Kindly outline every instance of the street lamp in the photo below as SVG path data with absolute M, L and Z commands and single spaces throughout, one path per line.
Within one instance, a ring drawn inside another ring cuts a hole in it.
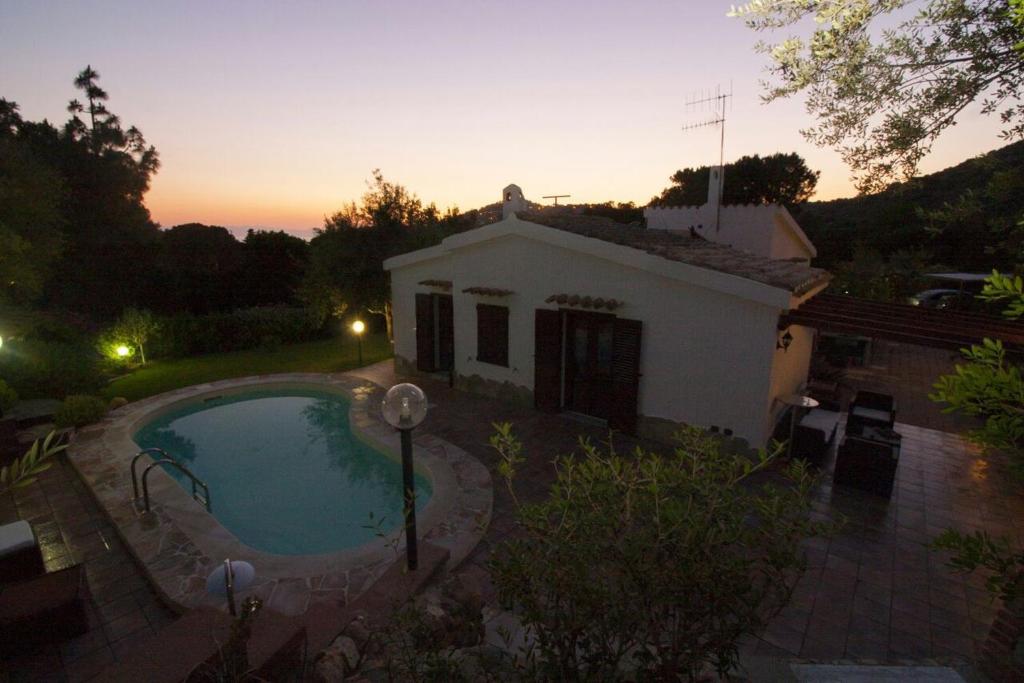
M 243 561 L 232 561 L 226 558 L 223 564 L 214 569 L 208 577 L 206 587 L 208 594 L 219 596 L 226 596 L 231 616 L 237 616 L 235 601 L 235 592 L 246 589 L 253 581 L 255 577 L 255 570 L 250 563 Z
M 400 432 L 402 457 L 404 510 L 407 553 L 407 566 L 409 570 L 417 570 L 418 560 L 412 451 L 411 431 L 424 420 L 427 412 L 427 399 L 423 391 L 413 384 L 404 383 L 390 387 L 382 403 L 382 413 L 385 420 Z
M 121 358 L 126 358 L 131 352 L 130 348 L 126 345 L 122 344 L 122 345 L 117 346 L 116 351 L 117 356 Z
M 357 319 L 353 322 L 351 327 L 357 338 L 358 356 L 358 362 L 361 367 L 363 363 L 363 359 L 361 347 L 361 337 L 365 330 L 365 325 L 362 321 Z

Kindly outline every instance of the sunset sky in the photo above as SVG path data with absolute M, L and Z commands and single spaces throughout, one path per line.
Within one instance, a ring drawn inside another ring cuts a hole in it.
M 718 130 L 709 128 L 683 132 L 682 125 L 706 120 L 712 113 L 685 104 L 719 85 L 734 93 L 726 127 L 725 161 L 747 154 L 797 151 L 822 172 L 817 198 L 848 196 L 854 192 L 838 154 L 806 143 L 797 131 L 811 123 L 798 100 L 763 105 L 758 98 L 766 59 L 752 50 L 758 36 L 726 14 L 730 3 L 713 1 L 509 2 L 432 0 L 428 2 L 66 2 L 4 0 L 0 5 L 0 95 L 20 104 L 23 117 L 63 122 L 77 72 L 88 63 L 100 72 L 111 110 L 138 127 L 159 151 L 163 163 L 146 200 L 155 220 L 166 227 L 185 222 L 286 229 L 305 236 L 344 202 L 359 198 L 374 167 L 428 201 L 470 209 L 499 200 L 501 187 L 516 181 L 531 200 L 552 194 L 572 194 L 572 201 L 648 201 L 677 168 L 718 162 Z M 1000 146 L 998 119 L 980 117 L 975 109 L 937 144 L 921 170 L 931 172 Z

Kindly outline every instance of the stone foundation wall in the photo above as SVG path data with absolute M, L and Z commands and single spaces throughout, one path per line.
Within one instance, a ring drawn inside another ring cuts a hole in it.
M 1001 683 L 1024 681 L 1024 599 L 1019 598 L 1016 602 L 1004 606 L 998 611 L 982 650 L 981 670 L 994 681 Z M 1024 581 L 1023 575 L 1018 581 Z
M 500 382 L 493 380 L 489 380 L 475 374 L 473 375 L 455 375 L 455 388 L 471 393 L 487 396 L 511 404 L 523 407 L 534 407 L 534 396 L 532 391 L 524 387 L 507 382 Z
M 678 444 L 674 437 L 677 431 L 686 426 L 684 423 L 674 421 L 663 418 L 651 417 L 638 415 L 637 436 L 669 446 L 677 446 Z M 726 440 L 725 447 L 727 451 L 739 453 L 749 452 L 751 448 L 747 440 L 737 437 L 726 437 L 723 434 L 722 438 Z
M 486 379 L 478 375 L 460 375 L 456 374 L 454 380 L 454 387 L 458 390 L 494 398 L 504 402 L 523 407 L 534 407 L 534 402 L 533 392 L 527 388 L 507 382 L 501 382 Z M 440 376 L 434 373 L 425 373 L 417 369 L 416 363 L 396 354 L 394 358 L 395 375 L 413 377 Z

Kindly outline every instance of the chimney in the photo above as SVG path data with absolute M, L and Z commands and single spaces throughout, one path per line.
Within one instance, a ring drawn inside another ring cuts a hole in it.
M 724 168 L 721 166 L 710 167 L 709 176 L 708 197 L 707 204 L 711 207 L 717 209 L 723 193 L 724 185 Z
M 510 183 L 502 192 L 502 220 L 506 219 L 513 213 L 525 210 L 527 207 L 527 203 L 519 186 Z

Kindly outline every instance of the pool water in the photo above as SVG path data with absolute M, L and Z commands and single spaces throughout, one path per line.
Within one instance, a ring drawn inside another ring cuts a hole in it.
M 264 390 L 208 399 L 163 415 L 138 430 L 133 439 L 141 448 L 160 447 L 209 485 L 213 514 L 223 526 L 244 543 L 260 551 L 286 555 L 324 554 L 358 546 L 402 526 L 402 465 L 359 440 L 349 430 L 349 398 L 331 392 L 304 390 Z M 433 493 L 428 480 L 416 474 L 417 509 L 422 509 Z M 172 467 L 165 468 L 190 493 L 189 479 Z

